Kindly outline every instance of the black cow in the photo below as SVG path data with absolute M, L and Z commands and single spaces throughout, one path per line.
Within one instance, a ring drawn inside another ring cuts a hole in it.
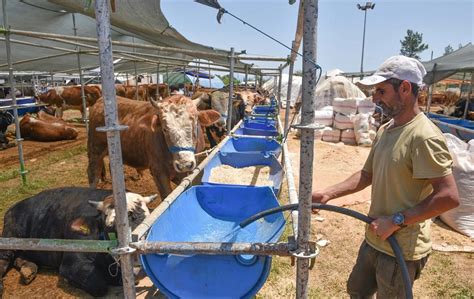
M 66 187 L 45 191 L 19 202 L 9 209 L 5 215 L 2 237 L 7 238 L 32 238 L 96 240 L 105 239 L 108 233 L 115 230 L 115 216 L 114 203 L 111 190 L 104 190 L 76 187 Z M 66 279 L 70 284 L 84 290 L 93 296 L 105 296 L 109 285 L 121 285 L 120 269 L 110 254 L 100 253 L 26 251 L 1 250 L 0 255 L 0 279 L 5 275 L 12 261 L 14 266 L 20 273 L 21 279 L 24 284 L 28 284 L 36 277 L 37 265 L 58 269 L 59 275 Z M 126 193 L 130 224 L 133 230 L 150 213 L 145 204 L 157 196 L 143 197 L 134 193 Z M 0 297 L 3 290 L 3 282 L 0 282 Z
M 14 119 L 13 115 L 10 113 L 6 111 L 1 111 L 0 109 L 0 149 L 4 149 L 8 147 L 9 142 L 5 135 L 8 126 L 13 123 Z

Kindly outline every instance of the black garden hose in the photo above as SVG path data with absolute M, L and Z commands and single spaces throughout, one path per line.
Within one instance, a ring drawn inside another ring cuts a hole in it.
M 413 297 L 411 282 L 406 264 L 401 250 L 395 237 L 392 235 L 387 239 L 391 246 L 401 270 L 405 288 L 405 297 L 408 299 L 412 299 Z M 365 215 L 355 211 L 348 209 L 336 206 L 323 204 L 314 203 L 310 206 L 314 209 L 326 210 L 335 212 L 350 216 L 354 218 L 358 219 L 369 224 L 373 221 L 373 219 Z M 240 223 L 240 227 L 244 227 L 253 222 L 263 217 L 282 211 L 293 210 L 297 210 L 300 204 L 290 204 L 275 208 L 269 209 L 256 214 L 248 218 Z

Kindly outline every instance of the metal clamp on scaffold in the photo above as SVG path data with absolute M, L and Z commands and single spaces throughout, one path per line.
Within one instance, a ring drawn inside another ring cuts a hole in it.
M 314 123 L 312 124 L 305 125 L 299 124 L 295 124 L 290 126 L 291 128 L 298 129 L 308 129 L 313 130 L 322 129 L 326 126 L 320 124 Z
M 137 249 L 127 246 L 123 247 L 119 247 L 110 249 L 110 254 L 113 255 L 117 255 L 119 256 L 134 253 L 136 250 Z
M 97 126 L 96 131 L 101 132 L 120 131 L 123 131 L 128 129 L 128 126 L 122 125 L 111 125 L 113 126 L 105 127 L 107 126 L 102 127 L 98 127 Z
M 309 246 L 309 251 L 304 251 L 300 249 L 295 249 L 297 250 L 290 251 L 291 255 L 291 265 L 294 266 L 295 264 L 295 260 L 296 258 L 305 259 L 311 259 L 309 267 L 310 271 L 314 266 L 315 262 L 315 258 L 319 255 L 319 248 L 317 247 L 315 242 L 311 241 L 308 242 Z M 289 242 L 295 242 L 293 237 L 293 241 L 289 240 Z

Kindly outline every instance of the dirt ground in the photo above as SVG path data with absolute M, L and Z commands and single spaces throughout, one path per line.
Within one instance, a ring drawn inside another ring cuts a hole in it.
M 312 228 L 312 240 L 327 240 L 329 244 L 321 248 L 314 268 L 310 273 L 309 298 L 345 297 L 345 283 L 355 259 L 359 245 L 363 239 L 364 225 L 355 219 L 322 210 L 319 215 L 313 215 Z M 33 181 L 54 175 L 61 177 L 48 183 L 48 188 L 70 185 L 87 186 L 86 170 L 87 164 L 87 156 L 85 150 L 79 151 L 75 155 L 55 160 L 51 165 L 44 166 L 44 162 L 57 153 L 85 146 L 86 138 L 84 125 L 76 124 L 80 132 L 78 140 L 47 143 L 24 141 L 23 148 L 27 169 L 31 170 L 28 177 Z M 472 278 L 473 253 L 452 253 L 434 252 L 420 280 L 415 283 L 414 292 L 416 298 L 445 298 L 450 297 L 471 298 L 474 294 L 474 282 Z M 370 149 L 366 148 L 318 141 L 314 149 L 313 182 L 313 189 L 320 189 L 340 181 L 361 168 Z M 85 298 L 89 297 L 86 293 L 71 287 L 52 270 L 40 269 L 38 276 L 29 286 L 20 285 L 18 273 L 13 269 L 5 276 L 5 298 Z M 256 298 L 295 298 L 295 266 L 291 266 L 288 258 L 274 257 L 270 276 Z M 474 241 L 456 232 L 436 220 L 433 226 L 433 244 L 441 244 L 474 246 Z M 148 170 L 143 178 L 137 179 L 135 170 L 125 167 L 126 186 L 129 190 L 146 195 L 156 193 L 156 189 Z M 366 214 L 370 203 L 370 187 L 358 193 L 337 200 L 330 203 L 347 207 Z M 0 152 L 0 178 L 3 171 L 18 168 L 18 151 L 15 147 Z M 299 141 L 292 132 L 287 140 L 297 189 L 299 176 Z M 162 297 L 148 279 L 144 279 L 137 286 L 138 298 Z M 18 177 L 1 182 L 2 189 L 21 188 Z M 288 202 L 288 194 L 285 182 L 279 199 L 283 204 Z M 113 288 L 107 297 L 114 298 L 122 296 L 121 288 Z M 103 188 L 111 188 L 110 181 L 99 186 Z M 10 202 L 10 198 L 6 197 L 4 202 Z M 71 118 L 78 115 L 70 114 Z

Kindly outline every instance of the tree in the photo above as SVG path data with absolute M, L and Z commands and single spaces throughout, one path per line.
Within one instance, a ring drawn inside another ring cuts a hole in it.
M 419 53 L 423 52 L 424 50 L 428 49 L 428 45 L 423 43 L 422 40 L 422 34 L 417 32 L 413 32 L 412 30 L 408 29 L 407 32 L 407 36 L 405 36 L 404 40 L 400 40 L 401 46 L 400 54 L 418 59 L 420 59 Z
M 447 45 L 449 46 L 445 47 L 445 51 L 443 55 L 447 55 L 453 52 L 455 50 L 450 46 L 452 45 Z
M 463 46 L 460 42 L 458 45 L 458 49 L 461 49 Z
M 220 75 L 220 76 L 218 75 L 219 78 L 223 81 L 224 85 L 229 85 L 230 83 L 230 77 L 227 73 L 226 75 Z M 239 80 L 234 77 L 233 80 L 234 78 L 233 82 L 234 80 L 234 85 L 238 85 L 240 82 Z

